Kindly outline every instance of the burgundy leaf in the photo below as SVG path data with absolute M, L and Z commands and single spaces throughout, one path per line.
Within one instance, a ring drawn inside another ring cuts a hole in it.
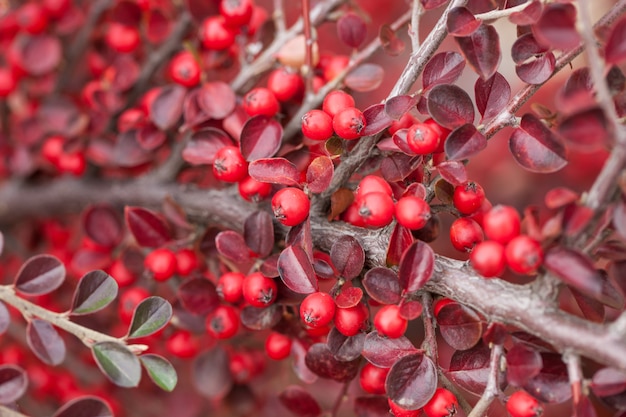
M 17 400 L 24 395 L 28 387 L 28 378 L 26 372 L 20 367 L 13 365 L 0 365 L 0 404 L 9 404 Z
M 600 302 L 587 296 L 581 292 L 573 288 L 570 288 L 570 291 L 583 316 L 588 320 L 594 322 L 600 323 L 604 322 L 605 318 L 605 310 L 604 305 Z
M 124 235 L 123 224 L 116 210 L 115 210 L 108 203 L 89 207 L 86 211 L 83 218 L 83 225 L 86 235 L 93 241 L 99 245 L 106 247 L 111 248 L 120 243 Z
M 421 3 L 425 10 L 428 10 L 436 8 L 446 3 L 448 1 L 446 0 L 420 0 Z
M 249 260 L 250 256 L 250 251 L 243 236 L 237 232 L 229 230 L 218 233 L 215 239 L 216 246 L 219 253 L 223 256 L 237 263 L 243 263 Z
M 334 172 L 334 165 L 332 161 L 328 156 L 323 155 L 314 159 L 307 168 L 306 177 L 307 185 L 310 191 L 314 193 L 320 193 L 326 190 L 330 185 Z
M 552 48 L 564 50 L 576 47 L 580 41 L 579 33 L 576 27 L 577 18 L 575 5 L 569 4 L 561 4 L 555 3 L 553 4 L 548 4 L 544 9 L 539 21 L 532 27 L 537 40 L 543 44 Z
M 118 285 L 114 278 L 109 275 L 105 272 L 100 270 L 97 270 L 86 273 L 80 280 L 74 292 L 71 311 L 71 315 L 76 315 L 89 314 L 100 310 L 105 307 L 117 297 L 118 291 Z
M 274 244 L 274 228 L 271 215 L 266 211 L 256 211 L 247 217 L 244 224 L 244 230 L 243 234 L 247 247 L 251 249 L 256 255 L 262 258 L 267 257 L 272 251 Z
M 258 159 L 250 163 L 248 167 L 249 175 L 258 181 L 286 185 L 290 186 L 299 184 L 300 174 L 295 165 L 286 159 L 276 157 L 278 158 L 264 158 Z
M 541 1 L 534 0 L 527 3 L 528 4 L 523 10 L 516 12 L 512 13 L 509 17 L 509 21 L 514 24 L 520 26 L 524 26 L 531 25 L 537 22 L 540 18 L 543 7 Z
M 277 325 L 282 317 L 282 312 L 280 307 L 277 303 L 265 308 L 259 308 L 251 306 L 247 306 L 242 309 L 240 315 L 241 321 L 243 325 L 250 329 L 258 331 L 263 330 L 270 329 Z
M 486 148 L 487 144 L 487 140 L 483 134 L 477 130 L 473 124 L 465 124 L 452 131 L 446 140 L 444 146 L 445 152 L 449 160 L 462 160 L 474 155 Z
M 385 102 L 385 113 L 391 118 L 396 120 L 401 118 L 405 114 L 415 107 L 417 100 L 415 97 L 408 95 L 399 95 L 401 96 L 396 96 L 389 99 Z
M 543 366 L 541 354 L 536 350 L 523 344 L 516 344 L 506 353 L 507 371 L 507 379 L 510 384 L 517 387 L 525 385 L 528 380 L 539 374 Z
M 523 387 L 527 392 L 532 393 L 534 397 L 543 402 L 550 403 L 563 403 L 571 398 L 572 393 L 566 366 L 562 361 L 560 354 L 552 353 L 541 353 L 543 367 L 539 374 L 529 380 Z
M 193 278 L 184 281 L 179 287 L 177 296 L 184 308 L 194 314 L 200 315 L 204 315 L 208 314 L 218 307 L 220 299 L 216 291 L 215 285 L 210 281 L 204 278 Z
M 387 24 L 383 24 L 385 25 L 381 25 L 379 32 L 379 39 L 384 51 L 391 56 L 396 56 L 402 53 L 405 49 L 405 45 L 403 41 L 397 36 L 395 31 Z
M 608 64 L 617 64 L 626 59 L 626 17 L 619 20 L 613 27 L 608 37 L 605 48 L 605 59 Z
M 547 192 L 544 198 L 544 202 L 547 208 L 552 209 L 557 209 L 578 201 L 579 197 L 578 193 L 565 187 L 557 187 L 552 189 Z
M 169 37 L 174 22 L 165 15 L 164 12 L 157 8 L 151 8 L 147 18 L 146 29 L 146 36 L 150 43 L 159 44 Z
M 450 346 L 457 350 L 466 350 L 476 345 L 481 339 L 483 326 L 482 321 L 479 315 L 468 307 L 456 302 L 452 302 L 443 306 L 437 313 L 436 319 L 439 326 L 442 337 Z
M 167 136 L 165 132 L 161 130 L 153 124 L 149 124 L 140 128 L 137 132 L 136 138 L 138 143 L 144 150 L 148 151 L 152 151 L 158 148 L 166 142 Z
M 58 37 L 49 35 L 44 33 L 36 35 L 24 37 L 20 45 L 21 49 L 18 53 L 21 55 L 20 66 L 29 74 L 35 76 L 42 76 L 51 72 L 60 64 L 62 57 L 62 48 L 61 43 Z
M 342 278 L 350 280 L 358 276 L 363 268 L 365 260 L 365 253 L 359 241 L 353 237 L 348 235 L 344 235 L 337 239 L 331 248 L 330 255 L 331 260 L 334 267 Z
M 391 339 L 381 336 L 374 330 L 366 336 L 363 348 L 362 355 L 371 363 L 379 367 L 390 368 L 399 359 L 405 356 L 415 354 L 419 352 L 409 340 L 404 336 L 397 338 Z
M 397 265 L 400 263 L 402 256 L 409 246 L 413 243 L 414 239 L 410 229 L 403 226 L 397 222 L 390 237 L 388 247 L 387 245 L 386 260 L 386 264 L 389 266 Z
M 383 67 L 376 64 L 366 63 L 360 65 L 356 68 L 348 73 L 344 80 L 345 85 L 352 90 L 359 92 L 368 92 L 377 89 L 382 83 L 385 73 Z
M 609 137 L 608 130 L 608 123 L 603 111 L 599 107 L 594 107 L 573 114 L 565 118 L 560 124 L 558 128 L 560 134 L 572 148 L 585 152 L 590 152 L 605 148 Z
M 475 18 L 471 11 L 464 7 L 455 7 L 449 11 L 447 19 L 447 29 L 450 34 L 454 36 L 468 36 L 475 32 L 481 26 L 481 21 Z
M 83 417 L 87 416 L 94 417 L 113 417 L 114 415 L 107 403 L 96 397 L 85 396 L 81 396 L 70 401 L 57 410 L 52 417 Z
M 491 322 L 484 331 L 482 336 L 483 342 L 488 345 L 493 344 L 502 344 L 505 342 L 509 332 L 503 324 L 495 322 Z
M 485 80 L 478 78 L 475 84 L 474 89 L 477 109 L 483 117 L 483 120 L 488 120 L 498 115 L 508 102 L 511 96 L 511 88 L 505 77 L 496 71 L 493 76 Z
M 307 255 L 309 259 L 313 259 L 313 248 L 311 228 L 310 220 L 308 217 L 306 220 L 298 225 L 294 226 L 288 231 L 287 236 L 285 240 L 287 247 L 292 245 L 301 247 Z
M 456 81 L 462 73 L 465 66 L 465 61 L 461 54 L 457 52 L 447 51 L 449 52 L 442 52 L 435 55 L 430 59 L 424 68 L 422 79 L 424 89 L 427 90 L 435 85 L 444 84 L 450 84 Z
M 354 13 L 345 13 L 337 22 L 337 32 L 340 40 L 351 48 L 358 48 L 364 41 L 367 34 L 367 26 L 363 19 L 358 15 Z
M 318 287 L 317 279 L 310 260 L 304 249 L 299 246 L 292 245 L 282 251 L 278 260 L 278 270 L 282 280 L 288 288 L 297 293 L 302 294 L 309 294 L 317 291 Z
M 337 296 L 335 300 L 337 307 L 342 308 L 350 308 L 358 305 L 363 297 L 363 291 L 358 287 L 347 287 L 343 286 L 341 292 Z
M 138 131 L 134 129 L 121 133 L 118 137 L 112 152 L 112 161 L 110 162 L 117 166 L 125 168 L 135 167 L 150 162 L 154 158 L 151 152 L 145 150 L 140 144 L 138 140 Z
M 389 417 L 389 405 L 385 396 L 367 396 L 365 397 L 357 397 L 354 401 L 354 412 L 357 417 Z
M 626 391 L 626 372 L 615 368 L 606 367 L 599 370 L 594 374 L 591 385 L 592 392 L 599 397 L 606 397 L 619 394 Z
M 529 60 L 545 54 L 549 51 L 549 48 L 544 45 L 540 45 L 532 33 L 526 33 L 518 38 L 512 45 L 511 54 L 513 61 L 517 64 L 521 64 Z
M 55 290 L 63 283 L 66 275 L 66 270 L 64 264 L 57 258 L 51 255 L 42 254 L 31 257 L 22 265 L 15 278 L 14 284 L 19 292 L 30 295 L 39 295 L 46 294 Z
M 366 336 L 364 333 L 360 332 L 353 336 L 348 337 L 339 332 L 334 326 L 329 333 L 327 339 L 327 345 L 329 350 L 335 357 L 337 359 L 345 362 L 354 360 L 360 357 L 364 346 Z
M 162 87 L 154 100 L 151 104 L 149 116 L 153 123 L 162 130 L 166 130 L 172 128 L 178 121 L 182 115 L 183 104 L 187 91 L 184 87 L 178 84 L 171 84 Z
M 423 309 L 423 305 L 419 301 L 413 300 L 404 300 L 400 306 L 399 311 L 399 315 L 403 318 L 407 320 L 413 320 L 419 317 L 422 313 Z
M 544 266 L 551 272 L 566 283 L 585 293 L 597 298 L 602 294 L 603 280 L 602 276 L 595 268 L 591 260 L 585 255 L 572 249 L 556 246 L 546 252 L 544 262 Z
M 362 283 L 369 296 L 376 301 L 382 304 L 396 304 L 400 302 L 402 289 L 396 272 L 388 268 L 380 267 L 376 267 L 367 271 L 363 279 Z
M 435 258 L 434 253 L 431 247 L 422 241 L 415 241 L 406 251 L 402 257 L 399 268 L 399 278 L 401 287 L 408 293 L 412 293 L 417 291 L 423 287 L 433 274 Z
M 553 74 L 555 68 L 556 60 L 552 52 L 549 52 L 526 63 L 516 65 L 516 73 L 521 80 L 529 84 L 533 84 L 537 85 L 546 82 Z
M 511 333 L 511 337 L 514 343 L 521 343 L 532 348 L 537 350 L 541 352 L 551 352 L 555 350 L 554 347 L 545 341 L 528 333 L 521 331 L 516 331 Z
M 163 213 L 166 219 L 171 222 L 175 226 L 185 230 L 192 230 L 194 227 L 188 222 L 187 215 L 183 207 L 178 204 L 169 194 L 163 199 L 162 208 Z
M 211 119 L 209 115 L 206 114 L 200 106 L 199 102 L 201 91 L 200 87 L 190 91 L 186 95 L 183 105 L 183 111 L 184 125 L 181 127 L 181 131 L 187 130 L 203 123 Z
M 386 393 L 392 401 L 401 407 L 408 410 L 416 410 L 427 404 L 436 391 L 438 378 L 437 375 L 437 369 L 431 359 L 422 353 L 414 353 L 401 358 L 392 366 L 385 383 Z
M 204 84 L 199 91 L 197 98 L 197 103 L 204 113 L 211 118 L 216 119 L 224 119 L 234 111 L 236 104 L 236 96 L 233 90 L 228 84 L 221 81 L 212 81 Z
M 565 157 L 565 148 L 558 138 L 535 116 L 529 113 L 523 116 L 521 122 L 520 127 L 514 131 L 509 141 L 509 147 L 514 158 L 522 167 L 532 172 L 547 173 L 558 171 L 568 163 Z
M 223 348 L 218 345 L 212 349 L 198 356 L 194 362 L 193 367 L 193 380 L 194 386 L 199 393 L 212 400 L 220 400 L 226 396 L 231 389 L 234 383 L 229 365 L 230 361 L 227 353 Z
M 54 327 L 47 321 L 39 319 L 32 319 L 27 327 L 26 337 L 28 345 L 33 352 L 40 360 L 49 365 L 54 366 L 59 365 L 65 359 L 66 351 L 66 347 L 64 342 Z
M 362 131 L 362 136 L 370 136 L 381 132 L 385 129 L 390 126 L 393 121 L 393 119 L 386 113 L 384 104 L 377 104 L 370 106 L 363 111 L 363 115 L 366 122 L 366 126 Z
M 269 158 L 275 155 L 280 147 L 283 134 L 283 129 L 281 124 L 272 118 L 262 115 L 258 115 L 249 119 L 245 124 L 242 130 L 240 144 L 242 154 L 247 161 L 251 162 L 261 158 Z
M 401 181 L 408 177 L 412 173 L 422 164 L 422 156 L 416 156 L 408 155 L 401 153 L 394 153 L 382 160 L 380 167 L 381 173 L 384 179 L 391 183 Z
M 454 85 L 447 84 L 439 85 L 432 88 L 428 96 L 428 112 L 438 124 L 449 129 L 454 129 L 463 125 L 473 123 L 475 114 L 473 104 L 471 99 L 464 89 Z
M 442 178 L 454 186 L 457 186 L 466 183 L 468 180 L 468 176 L 467 171 L 465 166 L 462 162 L 458 161 L 446 161 L 437 165 L 437 168 Z
M 317 276 L 322 279 L 329 279 L 337 277 L 337 273 L 332 265 L 325 259 L 321 259 L 314 255 L 313 267 Z
M 455 351 L 451 358 L 449 370 L 445 373 L 453 381 L 465 390 L 479 396 L 482 394 L 486 387 L 490 371 L 490 361 L 491 349 L 483 343 L 479 343 L 474 347 L 468 350 L 462 351 Z M 502 377 L 500 379 L 502 385 L 506 383 L 506 378 Z
M 212 165 L 215 159 L 215 154 L 221 149 L 226 146 L 232 146 L 233 142 L 225 132 L 216 128 L 209 127 L 194 132 L 185 146 L 182 152 L 182 157 L 184 161 L 192 165 L 201 165 L 205 164 Z
M 279 398 L 281 404 L 287 408 L 290 412 L 299 417 L 317 417 L 322 413 L 322 409 L 316 400 L 312 397 L 310 393 L 300 386 L 292 385 L 286 388 L 280 393 Z
M 153 248 L 162 246 L 171 240 L 171 233 L 169 227 L 165 221 L 153 211 L 140 207 L 125 206 L 125 221 L 131 233 L 139 245 L 143 247 Z
M 455 39 L 459 45 L 463 54 L 470 65 L 479 76 L 484 79 L 490 79 L 496 72 L 501 59 L 501 56 L 498 33 L 494 27 L 490 25 L 482 24 L 477 30 L 467 37 L 456 37 Z
M 305 361 L 307 367 L 317 375 L 323 378 L 330 379 L 343 383 L 350 381 L 357 376 L 360 362 L 360 358 L 350 361 L 338 361 L 325 343 L 316 343 L 310 347 L 306 354 Z
M 294 339 L 292 345 L 291 356 L 294 358 L 293 363 L 293 369 L 298 378 L 302 381 L 308 384 L 314 383 L 319 378 L 316 374 L 309 369 L 305 361 L 306 359 L 307 350 L 308 346 L 305 346 L 303 342 L 298 339 Z

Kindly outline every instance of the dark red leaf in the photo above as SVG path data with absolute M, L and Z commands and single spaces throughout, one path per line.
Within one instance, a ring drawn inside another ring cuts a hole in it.
M 408 155 L 401 153 L 394 153 L 383 159 L 380 166 L 380 170 L 383 178 L 389 182 L 396 182 L 404 180 L 422 164 L 422 156 L 416 156 Z
M 503 324 L 495 322 L 491 322 L 484 331 L 482 337 L 483 343 L 487 345 L 494 344 L 502 344 L 505 342 L 509 332 Z
M 490 25 L 482 24 L 472 35 L 465 37 L 456 37 L 455 39 L 459 45 L 463 54 L 470 65 L 479 76 L 484 79 L 490 79 L 496 72 L 501 59 L 501 54 L 498 34 L 495 28 Z
M 197 97 L 197 103 L 204 113 L 211 118 L 216 119 L 224 119 L 234 111 L 236 104 L 236 95 L 229 85 L 221 81 L 212 81 L 202 85 Z
M 552 209 L 557 209 L 578 201 L 579 195 L 575 192 L 565 187 L 557 187 L 552 189 L 547 192 L 544 198 L 545 203 L 547 208 Z
M 379 39 L 384 50 L 388 55 L 392 56 L 396 56 L 400 54 L 404 51 L 405 47 L 404 43 L 396 34 L 388 24 L 383 24 L 385 25 L 381 25 L 379 32 Z
M 389 417 L 389 405 L 385 396 L 368 396 L 366 397 L 357 397 L 354 401 L 354 412 L 357 417 Z
M 344 286 L 341 291 L 338 295 L 335 300 L 337 307 L 342 308 L 350 308 L 356 306 L 360 302 L 363 297 L 363 291 L 358 287 L 346 287 Z
M 516 65 L 516 73 L 521 80 L 529 84 L 541 84 L 547 81 L 552 75 L 555 68 L 556 60 L 552 52 L 549 52 L 525 63 Z
M 307 219 L 303 222 L 298 225 L 294 226 L 288 231 L 287 236 L 285 240 L 286 246 L 292 246 L 290 245 L 300 246 L 305 252 L 309 259 L 313 259 L 313 248 L 311 226 L 310 220 L 307 216 Z
M 286 407 L 290 412 L 299 417 L 318 417 L 322 412 L 321 407 L 311 394 L 303 388 L 295 385 L 291 385 L 281 392 L 279 396 L 279 399 L 282 405 Z
M 465 164 L 459 161 L 446 161 L 437 165 L 437 168 L 442 178 L 454 186 L 457 186 L 463 184 L 468 181 L 468 176 Z
M 605 49 L 605 59 L 608 64 L 617 64 L 626 59 L 626 17 L 623 17 L 614 25 L 608 37 Z
M 278 260 L 278 270 L 282 280 L 288 288 L 297 293 L 302 294 L 308 294 L 317 291 L 318 287 L 317 278 L 313 269 L 310 259 L 302 247 L 292 245 L 282 251 Z
M 408 301 L 404 299 L 401 305 L 400 304 L 399 315 L 406 320 L 413 320 L 419 317 L 422 313 L 423 309 L 423 305 L 419 301 L 413 300 Z
M 262 115 L 258 115 L 249 119 L 244 126 L 241 135 L 240 144 L 242 154 L 247 161 L 251 162 L 261 158 L 269 158 L 275 155 L 281 144 L 283 133 L 282 125 L 277 121 L 272 118 Z
M 505 78 L 497 71 L 493 76 L 486 80 L 478 78 L 475 84 L 474 89 L 477 108 L 481 115 L 483 120 L 488 120 L 498 115 L 508 102 L 511 96 L 511 87 Z
M 144 150 L 148 151 L 152 151 L 158 148 L 166 142 L 167 136 L 165 132 L 161 130 L 153 124 L 149 124 L 140 128 L 137 132 L 136 138 L 138 143 Z
M 345 85 L 352 90 L 359 92 L 368 92 L 377 89 L 382 83 L 385 73 L 383 67 L 376 64 L 366 63 L 360 65 L 356 68 L 348 73 L 344 80 Z
M 358 276 L 363 268 L 365 260 L 365 254 L 360 242 L 353 237 L 348 235 L 344 235 L 337 240 L 335 242 L 331 247 L 330 256 L 332 263 L 339 275 L 348 280 L 350 280 Z
M 9 404 L 17 400 L 24 395 L 28 387 L 28 378 L 26 372 L 21 368 L 15 365 L 0 365 L 0 404 Z
M 436 318 L 442 337 L 450 346 L 457 350 L 466 350 L 476 345 L 481 339 L 483 326 L 482 321 L 479 315 L 468 307 L 456 302 L 452 302 L 442 307 L 438 312 Z
M 457 128 L 450 133 L 444 144 L 445 152 L 449 160 L 462 160 L 474 155 L 486 148 L 487 144 L 487 140 L 483 134 L 477 130 L 473 124 L 466 124 Z
M 76 398 L 63 405 L 52 417 L 83 417 L 87 416 L 100 417 L 113 417 L 114 415 L 107 403 L 99 398 L 87 396 L 81 396 L 83 397 Z
M 422 288 L 431 277 L 433 273 L 435 259 L 434 252 L 430 246 L 421 241 L 415 241 L 406 251 L 403 255 L 400 264 L 398 273 L 401 287 L 408 293 L 412 293 L 417 291 Z
M 559 133 L 567 142 L 573 148 L 585 152 L 592 152 L 604 148 L 607 144 L 609 136 L 608 131 L 608 123 L 603 111 L 598 106 L 590 109 L 586 109 L 580 112 L 572 114 L 563 120 L 558 127 Z
M 363 111 L 363 115 L 365 119 L 366 123 L 365 128 L 361 132 L 363 136 L 368 136 L 376 134 L 383 131 L 385 129 L 390 126 L 393 120 L 387 113 L 385 110 L 385 104 L 376 104 L 371 106 L 370 106 Z
M 344 335 L 337 330 L 334 326 L 329 333 L 327 339 L 327 344 L 328 348 L 335 358 L 341 361 L 351 361 L 360 357 L 364 346 L 366 335 L 362 332 L 350 337 Z
M 511 55 L 515 64 L 521 64 L 529 60 L 545 54 L 549 51 L 549 48 L 544 45 L 540 45 L 532 33 L 526 33 L 515 40 L 512 46 Z
M 537 1 L 533 0 L 522 10 L 517 12 L 512 13 L 509 17 L 510 22 L 516 25 L 520 26 L 524 26 L 533 24 L 537 22 L 540 18 L 543 7 L 541 1 Z
M 39 319 L 34 319 L 27 325 L 27 331 L 26 338 L 28 345 L 34 354 L 43 362 L 49 365 L 54 366 L 59 365 L 65 359 L 66 351 L 65 343 L 56 330 L 49 322 Z
M 388 247 L 387 245 L 386 260 L 386 264 L 389 266 L 397 265 L 400 263 L 402 256 L 409 246 L 413 243 L 414 239 L 410 229 L 406 228 L 397 222 L 390 237 Z
M 211 119 L 211 117 L 204 112 L 199 103 L 199 99 L 201 92 L 201 88 L 196 88 L 196 89 L 189 91 L 186 96 L 183 105 L 183 112 L 184 124 L 181 128 L 181 131 L 187 130 L 203 123 Z
M 39 295 L 46 294 L 55 290 L 63 283 L 66 275 L 66 270 L 64 264 L 57 258 L 51 255 L 42 254 L 31 257 L 22 265 L 15 278 L 14 284 L 19 292 L 30 295 Z
M 414 346 L 404 335 L 399 338 L 391 339 L 381 336 L 374 330 L 366 336 L 363 348 L 362 355 L 371 363 L 379 367 L 390 368 L 399 359 L 405 356 L 420 352 Z
M 539 374 L 532 378 L 524 385 L 524 389 L 542 402 L 551 403 L 561 403 L 571 399 L 572 393 L 566 366 L 562 361 L 560 354 L 552 353 L 541 353 L 543 367 Z
M 417 100 L 415 97 L 408 95 L 399 95 L 401 96 L 396 96 L 389 99 L 385 102 L 385 111 L 388 116 L 393 119 L 398 119 L 415 107 Z
M 314 159 L 308 167 L 306 174 L 307 185 L 310 191 L 314 193 L 320 193 L 326 190 L 330 185 L 334 172 L 334 165 L 331 159 L 327 156 L 322 155 Z
M 316 343 L 310 347 L 306 354 L 305 361 L 307 367 L 317 375 L 323 378 L 332 379 L 338 382 L 344 383 L 350 381 L 355 378 L 358 373 L 360 362 L 360 358 L 350 361 L 338 361 L 325 343 Z
M 31 75 L 36 76 L 42 76 L 51 72 L 60 64 L 62 57 L 62 48 L 61 43 L 58 37 L 49 35 L 44 33 L 44 34 L 35 35 L 22 38 L 21 48 L 20 52 L 21 58 L 20 64 L 25 71 Z
M 449 52 L 442 52 L 435 55 L 430 59 L 424 68 L 422 79 L 424 89 L 427 90 L 435 85 L 444 84 L 450 84 L 456 81 L 462 73 L 465 66 L 465 61 L 462 55 L 457 52 L 447 51 Z
M 566 283 L 595 298 L 601 297 L 603 284 L 603 277 L 595 268 L 591 260 L 585 255 L 572 249 L 556 246 L 547 251 L 544 261 L 544 266 L 551 272 Z
M 247 247 L 251 249 L 255 254 L 262 258 L 267 257 L 272 251 L 274 244 L 274 228 L 271 215 L 265 211 L 256 211 L 247 217 L 244 224 L 244 230 L 243 234 Z
M 284 158 L 277 157 L 275 158 L 263 158 L 255 160 L 249 164 L 248 169 L 249 175 L 258 181 L 292 186 L 293 185 L 299 185 L 300 173 L 294 164 Z
M 123 168 L 135 167 L 151 161 L 154 157 L 152 153 L 144 149 L 140 144 L 138 140 L 138 131 L 134 129 L 121 133 L 118 137 L 113 149 L 111 163 Z
M 461 88 L 455 85 L 447 84 L 443 84 L 433 87 L 428 96 L 428 112 L 437 123 L 449 129 L 454 129 L 465 124 L 471 124 L 474 120 L 474 109 L 472 101 L 468 94 Z
M 160 9 L 155 7 L 151 8 L 147 18 L 146 29 L 146 36 L 150 43 L 159 44 L 169 37 L 172 27 L 174 22 L 165 15 Z
M 470 10 L 464 7 L 455 7 L 449 11 L 447 19 L 447 29 L 450 34 L 454 36 L 469 36 L 477 30 L 481 24 L 481 21 L 476 19 Z
M 216 128 L 209 127 L 197 131 L 192 134 L 189 141 L 186 143 L 182 153 L 183 160 L 192 165 L 213 164 L 215 159 L 215 154 L 221 149 L 226 146 L 232 146 L 233 142 L 225 132 Z
M 178 288 L 178 297 L 184 307 L 193 314 L 202 315 L 210 314 L 217 306 L 218 308 L 220 300 L 213 283 L 205 278 L 193 278 L 184 281 Z
M 486 387 L 490 371 L 490 363 L 491 349 L 483 343 L 479 343 L 474 347 L 468 350 L 462 351 L 455 351 L 451 358 L 449 370 L 445 373 L 453 381 L 465 390 L 479 396 L 482 394 Z M 505 387 L 506 379 L 502 373 L 500 376 L 501 388 Z
M 616 395 L 626 391 L 626 372 L 615 368 L 606 367 L 599 370 L 594 374 L 591 385 L 592 392 L 599 397 L 606 397 Z
M 282 317 L 282 310 L 278 304 L 274 304 L 265 308 L 259 308 L 251 306 L 247 306 L 242 309 L 240 315 L 241 321 L 243 325 L 250 329 L 258 331 L 263 330 L 270 329 L 277 325 Z
M 583 316 L 588 320 L 594 322 L 600 323 L 604 322 L 605 318 L 605 310 L 604 305 L 600 302 L 587 296 L 574 288 L 570 288 L 570 291 Z
M 534 34 L 539 42 L 552 48 L 564 50 L 576 47 L 580 41 L 579 33 L 576 27 L 577 18 L 577 14 L 575 6 L 571 4 L 565 4 L 553 3 L 546 6 L 537 24 L 532 26 Z
M 124 235 L 122 220 L 115 209 L 111 206 L 107 204 L 102 204 L 88 207 L 83 218 L 83 225 L 86 235 L 93 241 L 99 245 L 111 248 L 120 243 Z
M 567 164 L 565 148 L 555 134 L 551 131 L 535 116 L 529 113 L 523 116 L 521 122 L 520 127 L 514 131 L 509 141 L 509 147 L 516 161 L 524 168 L 532 172 L 547 173 L 558 171 Z
M 247 245 L 243 236 L 239 233 L 231 230 L 227 230 L 219 233 L 215 239 L 217 249 L 220 254 L 236 263 L 243 263 L 248 261 L 250 257 L 250 250 Z
M 206 397 L 212 400 L 220 400 L 226 396 L 233 386 L 233 380 L 229 365 L 230 361 L 227 353 L 222 347 L 217 346 L 197 357 L 193 365 L 193 381 L 195 389 Z
M 416 410 L 427 404 L 434 394 L 437 387 L 437 369 L 431 359 L 422 353 L 414 353 L 401 358 L 392 366 L 385 383 L 386 393 L 392 401 L 401 407 L 408 410 Z
M 350 12 L 343 15 L 337 22 L 337 32 L 340 40 L 351 48 L 358 48 L 364 41 L 367 34 L 367 26 L 363 19 L 359 15 Z
M 402 289 L 396 272 L 390 269 L 382 267 L 376 267 L 367 271 L 363 279 L 362 283 L 369 296 L 376 301 L 383 304 L 396 304 L 400 301 Z
M 536 350 L 523 344 L 516 344 L 506 353 L 507 371 L 507 379 L 510 384 L 517 387 L 525 385 L 529 379 L 534 377 L 539 374 L 543 366 L 542 358 L 539 352 Z
M 421 3 L 425 10 L 428 10 L 436 8 L 446 3 L 448 1 L 446 0 L 420 0 Z
M 162 218 L 152 211 L 141 207 L 125 206 L 125 221 L 131 233 L 139 245 L 143 247 L 155 248 L 163 245 L 171 240 L 171 233 L 168 225 Z
M 184 87 L 178 84 L 172 84 L 161 87 L 158 94 L 151 104 L 149 116 L 153 123 L 162 130 L 166 130 L 172 128 L 178 121 L 182 115 L 183 104 L 187 91 Z

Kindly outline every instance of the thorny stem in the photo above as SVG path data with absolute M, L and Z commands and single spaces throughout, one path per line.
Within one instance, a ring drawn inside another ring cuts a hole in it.
M 486 387 L 481 397 L 472 410 L 468 417 L 481 417 L 486 415 L 489 407 L 493 401 L 500 394 L 499 381 L 499 377 L 503 363 L 503 356 L 504 350 L 502 345 L 493 345 L 491 352 L 489 373 Z
M 313 91 L 313 48 L 315 41 L 311 28 L 310 13 L 310 0 L 301 0 L 302 8 L 302 17 L 304 25 L 305 49 L 305 64 L 303 69 L 303 73 L 305 80 L 306 92 L 305 97 Z

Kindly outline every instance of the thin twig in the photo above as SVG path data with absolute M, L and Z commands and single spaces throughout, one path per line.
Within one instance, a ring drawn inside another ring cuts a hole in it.
M 501 370 L 504 349 L 502 345 L 494 345 L 491 352 L 489 373 L 486 387 L 481 397 L 472 410 L 468 417 L 482 417 L 486 414 L 490 405 L 500 392 L 499 383 L 499 377 Z
M 522 11 L 532 3 L 527 2 L 522 4 L 512 7 L 506 9 L 498 10 L 494 10 L 487 12 L 475 15 L 474 17 L 479 20 L 486 21 L 490 21 L 508 17 L 514 13 Z
M 301 0 L 302 14 L 302 18 L 304 26 L 305 48 L 305 64 L 302 71 L 305 81 L 305 97 L 309 95 L 313 90 L 313 46 L 316 41 L 314 38 L 312 31 L 310 17 L 310 0 Z
M 273 18 L 276 30 L 277 37 L 281 37 L 286 30 L 286 24 L 284 8 L 283 4 L 283 0 L 274 0 L 273 5 L 274 5 L 273 10 Z
M 331 417 L 336 417 L 341 406 L 344 401 L 345 401 L 346 397 L 351 381 L 348 381 L 344 383 L 342 388 L 333 405 L 331 412 Z
M 435 320 L 433 312 L 433 300 L 432 295 L 428 292 L 424 292 L 421 297 L 421 301 L 423 309 L 422 316 L 425 332 L 425 338 L 422 347 L 434 363 L 438 363 L 438 353 L 435 326 Z
M 412 51 L 415 52 L 419 49 L 420 44 L 419 33 L 419 25 L 421 16 L 423 13 L 423 8 L 420 0 L 414 0 L 413 2 L 411 20 L 411 27 L 409 32 L 412 43 Z
M 582 395 L 583 395 L 582 388 L 583 377 L 581 365 L 580 356 L 569 351 L 566 351 L 563 355 L 563 360 L 567 366 L 568 374 L 572 392 L 572 399 L 575 406 L 579 403 Z

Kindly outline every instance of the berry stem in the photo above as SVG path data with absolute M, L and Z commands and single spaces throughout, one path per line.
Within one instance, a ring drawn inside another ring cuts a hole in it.
M 303 70 L 303 74 L 305 81 L 306 92 L 305 97 L 312 93 L 313 89 L 313 47 L 316 40 L 315 40 L 312 32 L 310 16 L 310 0 L 301 0 L 302 14 L 302 18 L 304 26 L 305 46 L 305 64 Z
M 285 17 L 283 0 L 273 0 L 273 14 L 272 16 L 275 24 L 277 37 L 281 37 L 285 33 L 286 29 L 286 22 Z
M 467 417 L 481 417 L 486 415 L 489 407 L 493 401 L 500 394 L 499 381 L 499 377 L 504 359 L 503 355 L 504 351 L 503 346 L 498 344 L 493 346 L 491 352 L 489 373 L 486 387 L 481 397 Z

